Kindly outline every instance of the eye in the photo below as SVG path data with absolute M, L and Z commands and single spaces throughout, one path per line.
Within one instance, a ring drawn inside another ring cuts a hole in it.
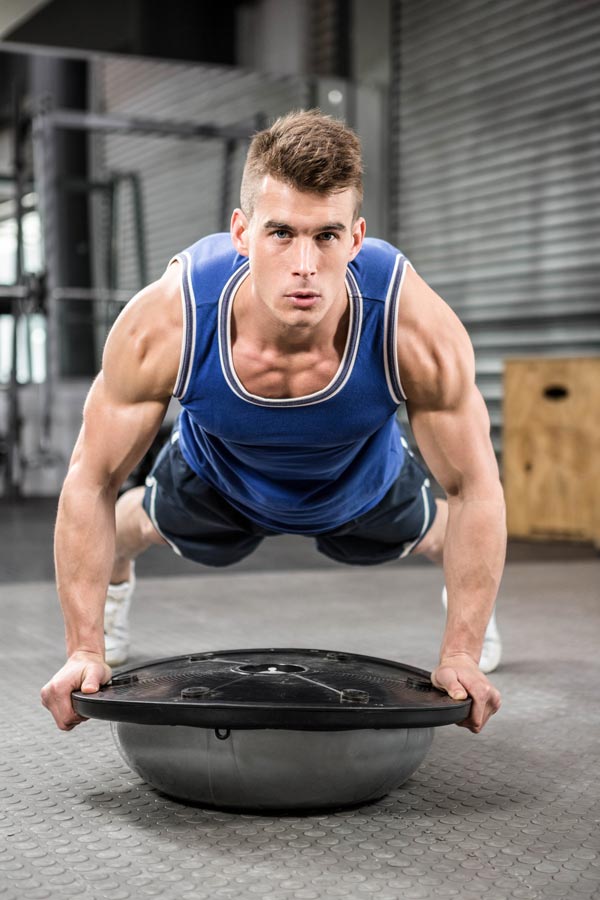
M 278 239 L 285 239 L 289 237 L 290 233 L 290 232 L 284 229 L 277 229 L 272 232 L 272 234 Z
M 333 232 L 324 232 L 319 234 L 318 239 L 324 242 L 330 242 L 337 239 L 337 235 Z

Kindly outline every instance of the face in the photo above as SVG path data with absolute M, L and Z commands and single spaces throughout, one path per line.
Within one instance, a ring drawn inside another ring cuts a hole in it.
M 345 276 L 347 265 L 360 251 L 365 233 L 365 219 L 354 220 L 355 196 L 353 189 L 327 195 L 299 191 L 267 175 L 256 194 L 255 206 L 250 221 L 239 208 L 233 214 L 231 226 L 232 240 L 237 251 L 250 259 L 249 291 L 256 310 L 266 314 L 284 327 L 314 327 L 322 321 L 329 311 L 344 310 L 346 303 Z

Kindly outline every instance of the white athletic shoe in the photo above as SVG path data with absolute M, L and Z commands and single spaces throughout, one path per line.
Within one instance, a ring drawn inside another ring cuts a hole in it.
M 136 581 L 134 567 L 132 563 L 130 580 L 116 585 L 109 584 L 106 598 L 104 618 L 105 656 L 106 661 L 111 667 L 124 664 L 127 660 L 130 642 L 129 631 L 129 611 Z
M 493 672 L 498 666 L 501 660 L 502 650 L 502 644 L 496 621 L 495 609 L 494 609 L 485 632 L 483 645 L 479 663 L 479 667 L 482 672 L 486 674 Z M 442 603 L 445 609 L 447 609 L 447 591 L 445 585 L 442 592 Z

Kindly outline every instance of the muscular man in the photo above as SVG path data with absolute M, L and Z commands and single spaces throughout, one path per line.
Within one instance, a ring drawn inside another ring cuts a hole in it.
M 253 138 L 243 175 L 240 208 L 233 212 L 230 235 L 210 235 L 173 259 L 160 280 L 141 291 L 124 309 L 107 340 L 102 369 L 85 403 L 84 420 L 59 502 L 55 546 L 58 589 L 66 625 L 67 662 L 42 691 L 42 701 L 65 731 L 82 721 L 70 705 L 72 690 L 95 691 L 112 676 L 109 665 L 124 662 L 128 650 L 127 611 L 133 588 L 133 559 L 151 544 L 166 543 L 182 555 L 208 565 L 226 565 L 247 556 L 266 536 L 282 532 L 315 536 L 319 551 L 348 564 L 372 564 L 418 552 L 443 565 L 447 595 L 447 621 L 433 683 L 456 699 L 473 698 L 470 716 L 463 725 L 478 733 L 500 704 L 499 693 L 485 677 L 499 659 L 499 642 L 492 615 L 505 553 L 504 503 L 483 400 L 475 385 L 473 351 L 465 330 L 447 305 L 426 285 L 399 251 L 382 241 L 365 238 L 365 221 L 361 216 L 362 166 L 358 137 L 342 123 L 313 111 L 290 114 Z M 117 498 L 119 487 L 153 441 L 173 395 L 184 409 L 146 484 Z M 395 418 L 404 402 L 420 451 L 448 499 L 434 501 L 427 478 L 410 453 Z M 479 663 L 485 638 L 489 656 Z

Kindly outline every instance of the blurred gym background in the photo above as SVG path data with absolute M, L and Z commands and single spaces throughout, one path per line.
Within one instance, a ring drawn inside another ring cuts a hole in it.
M 215 4 L 177 0 L 5 0 L 0 7 L 0 504 L 4 520 L 25 539 L 42 522 L 45 536 L 79 427 L 84 397 L 99 366 L 106 333 L 125 302 L 142 286 L 160 275 L 171 255 L 208 233 L 228 228 L 249 135 L 291 108 L 316 107 L 343 118 L 359 132 L 365 149 L 367 233 L 395 242 L 463 320 L 475 345 L 478 382 L 487 403 L 507 496 L 512 539 L 567 543 L 587 554 L 600 544 L 600 255 L 600 2 L 591 0 L 227 0 Z M 147 460 L 131 478 L 141 480 Z

